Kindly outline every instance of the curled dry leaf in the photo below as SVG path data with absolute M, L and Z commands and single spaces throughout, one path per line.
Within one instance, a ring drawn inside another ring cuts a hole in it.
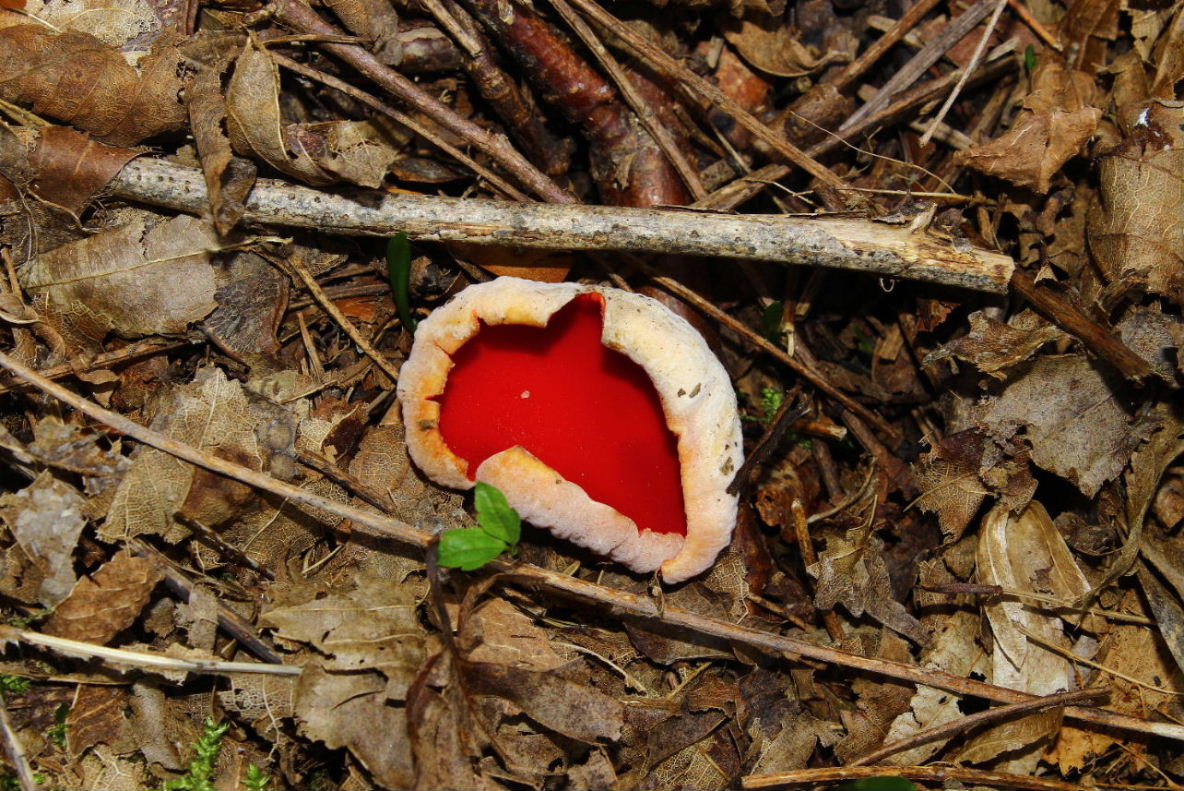
M 845 537 L 828 539 L 826 549 L 820 553 L 818 562 L 809 567 L 809 572 L 817 578 L 815 605 L 822 609 L 831 609 L 840 602 L 856 617 L 866 614 L 890 629 L 921 645 L 927 644 L 930 638 L 922 625 L 894 596 L 885 559 L 883 542 L 867 527 L 858 527 L 847 531 Z
M 1042 59 L 1032 76 L 1032 88 L 1010 131 L 992 141 L 971 147 L 958 155 L 959 161 L 982 172 L 1003 178 L 1041 193 L 1047 193 L 1052 178 L 1068 160 L 1077 155 L 1094 132 L 1101 117 L 1094 75 L 1078 71 L 1067 71 L 1057 58 Z
M 1090 213 L 1088 223 L 1090 247 L 1108 279 L 1126 282 L 1135 287 L 1168 297 L 1178 304 L 1184 303 L 1184 223 L 1180 216 L 1184 203 L 1184 112 L 1180 108 L 1153 101 L 1122 108 L 1119 116 L 1125 136 L 1118 145 L 1101 156 L 1099 202 Z
M 396 155 L 376 123 L 339 121 L 316 124 L 284 124 L 279 103 L 279 71 L 269 55 L 248 41 L 236 61 L 226 94 L 227 126 L 234 149 L 244 156 L 258 156 L 280 171 L 311 185 L 323 185 L 345 180 L 369 187 L 379 187 Z
M 186 48 L 200 64 L 186 85 L 185 103 L 195 144 L 206 181 L 212 221 L 220 236 L 225 236 L 241 220 L 247 195 L 255 183 L 257 168 L 250 160 L 234 156 L 226 126 L 226 99 L 223 92 L 223 79 L 241 46 L 241 41 L 227 42 L 226 37 L 212 37 L 199 39 L 200 46 Z
M 1055 327 L 1041 321 L 1032 312 L 1020 314 L 1012 323 L 1004 323 L 990 317 L 982 311 L 976 311 L 969 316 L 970 329 L 968 333 L 928 355 L 924 361 L 925 365 L 952 356 L 970 363 L 984 373 L 1001 380 L 1006 378 L 1006 370 L 1032 357 L 1045 343 L 1064 337 L 1063 333 Z
M 36 600 L 45 607 L 54 607 L 67 598 L 77 579 L 73 569 L 73 552 L 86 521 L 83 515 L 84 501 L 82 495 L 73 487 L 59 480 L 47 471 L 42 473 L 28 486 L 18 492 L 6 494 L 0 497 L 0 515 L 22 551 L 41 571 Z
M 41 24 L 13 26 L 0 30 L 0 99 L 30 105 L 36 113 L 67 122 L 112 145 L 131 146 L 150 136 L 181 128 L 186 118 L 177 97 L 181 86 L 177 72 L 182 60 L 176 49 L 166 48 L 142 58 L 137 69 L 132 67 L 119 51 L 88 34 L 72 32 L 55 34 Z
M 977 582 L 1010 590 L 1075 601 L 1091 588 L 1042 504 L 1034 501 L 1016 517 L 1005 506 L 994 509 L 983 521 L 978 550 Z M 1005 598 L 985 606 L 994 646 L 991 660 L 993 684 L 1041 695 L 1070 690 L 1077 683 L 1072 662 L 1035 641 L 1039 640 L 1067 651 L 1071 646 L 1065 635 L 1065 625 L 1060 617 L 1033 603 Z M 1010 771 L 1027 772 L 1034 770 L 1043 750 L 1036 747 L 1058 727 L 1060 717 L 1057 711 L 1047 711 L 994 727 L 976 736 L 961 754 L 962 760 L 988 761 L 1008 752 L 1017 755 L 1007 762 Z
M 96 344 L 112 332 L 131 339 L 159 333 L 183 334 L 191 323 L 201 320 L 214 309 L 215 273 L 209 262 L 211 251 L 218 249 L 212 227 L 194 218 L 183 215 L 158 223 L 152 215 L 138 214 L 129 224 L 54 249 L 35 258 L 20 271 L 21 281 L 41 313 L 61 331 L 84 344 Z
M 799 77 L 814 73 L 832 63 L 850 61 L 850 53 L 839 47 L 828 47 L 822 55 L 801 42 L 784 18 L 761 15 L 748 15 L 740 19 L 731 19 L 725 23 L 724 36 L 748 63 L 765 73 L 782 77 Z
M 399 35 L 399 17 L 393 5 L 387 0 L 327 0 L 326 4 L 343 23 L 350 32 L 366 41 L 370 50 L 380 62 L 390 65 L 398 65 L 403 57 L 402 41 Z
M 186 508 L 187 516 L 214 528 L 241 510 L 243 499 L 251 491 L 228 479 L 205 472 L 164 452 L 142 445 L 133 453 L 133 465 L 117 489 L 100 535 L 110 542 L 143 534 L 157 534 L 174 543 L 188 536 L 191 530 L 177 519 L 178 510 Z M 263 459 L 256 433 L 257 417 L 251 413 L 243 387 L 216 368 L 205 368 L 198 371 L 192 384 L 178 387 L 152 422 L 151 427 L 180 442 L 258 470 L 263 468 Z
M 150 557 L 137 557 L 126 551 L 116 555 L 93 574 L 79 581 L 67 599 L 60 604 L 43 627 L 45 633 L 104 646 L 120 632 L 132 625 L 148 602 L 155 586 L 163 577 L 163 570 L 158 561 Z

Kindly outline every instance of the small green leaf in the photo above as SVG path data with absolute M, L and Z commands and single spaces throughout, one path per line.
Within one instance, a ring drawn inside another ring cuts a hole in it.
M 410 293 L 409 289 L 411 252 L 406 232 L 400 232 L 389 240 L 386 254 L 388 266 L 388 275 L 398 313 L 403 324 L 409 331 L 414 332 L 417 324 L 410 311 Z
M 761 324 L 764 337 L 774 343 L 779 343 L 784 333 L 782 329 L 782 322 L 784 310 L 784 301 L 773 301 L 763 311 Z
M 474 527 L 448 530 L 441 534 L 438 558 L 439 565 L 469 571 L 477 569 L 496 557 L 510 547 L 506 542 L 488 533 L 482 528 Z
M 1024 53 L 1024 63 L 1026 71 L 1030 74 L 1036 69 L 1037 63 L 1037 54 L 1034 45 L 1028 44 Z
M 519 543 L 521 531 L 521 521 L 519 515 L 508 503 L 503 493 L 495 487 L 478 481 L 476 485 L 475 501 L 478 523 L 485 532 L 512 547 Z

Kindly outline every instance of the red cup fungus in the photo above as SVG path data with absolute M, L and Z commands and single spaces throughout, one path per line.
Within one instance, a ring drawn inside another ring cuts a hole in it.
M 661 569 L 663 580 L 676 584 L 706 570 L 729 541 L 736 521 L 737 499 L 725 490 L 742 461 L 741 432 L 735 397 L 728 375 L 696 330 L 654 299 L 622 290 L 569 283 L 552 284 L 505 277 L 466 288 L 419 324 L 410 355 L 401 370 L 398 388 L 411 458 L 435 483 L 464 490 L 481 480 L 499 488 L 524 519 L 641 573 Z

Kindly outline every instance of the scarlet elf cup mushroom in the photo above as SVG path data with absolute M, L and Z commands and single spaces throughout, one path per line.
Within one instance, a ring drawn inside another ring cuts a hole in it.
M 706 570 L 729 542 L 736 520 L 737 498 L 726 490 L 742 460 L 742 437 L 735 396 L 727 372 L 695 329 L 654 299 L 618 289 L 569 283 L 550 284 L 506 277 L 468 287 L 418 325 L 411 353 L 401 370 L 398 388 L 411 458 L 433 481 L 452 488 L 470 489 L 478 480 L 497 487 L 525 520 L 641 573 L 660 569 L 665 582 L 678 583 Z

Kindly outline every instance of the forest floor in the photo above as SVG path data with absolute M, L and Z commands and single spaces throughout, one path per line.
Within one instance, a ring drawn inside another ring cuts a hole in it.
M 4 789 L 326 789 L 1179 788 L 1184 784 L 1184 321 L 1184 3 L 1060 0 L 719 0 L 598 4 L 593 0 L 328 0 L 315 8 L 302 0 L 0 0 L 0 487 L 0 738 Z M 437 535 L 476 524 L 473 497 L 433 484 L 409 462 L 395 389 L 415 325 L 464 288 L 497 275 L 606 285 L 646 293 L 689 320 L 721 360 L 738 393 L 746 449 L 735 538 L 707 573 L 673 586 L 525 526 L 518 549 L 469 572 L 437 565 Z

